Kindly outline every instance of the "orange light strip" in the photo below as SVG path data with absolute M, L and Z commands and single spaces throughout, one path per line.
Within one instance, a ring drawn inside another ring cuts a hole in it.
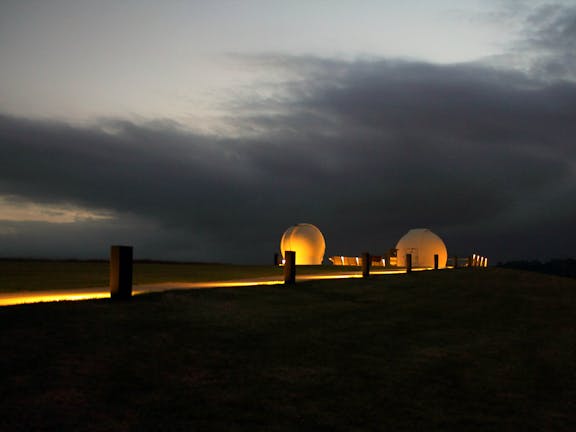
M 76 290 L 72 290 L 69 292 L 54 292 L 44 293 L 40 292 L 12 293 L 10 295 L 0 294 L 0 306 L 8 306 L 12 305 L 36 303 L 63 301 L 76 301 L 94 299 L 107 298 L 111 297 L 109 291 L 99 292 L 84 292 Z
M 110 298 L 110 292 L 108 287 L 91 288 L 60 291 L 0 293 L 0 306 L 48 302 L 67 301 L 75 301 L 106 298 Z M 279 285 L 284 283 L 282 279 L 262 278 L 228 281 L 200 282 L 180 282 L 143 285 L 137 285 L 133 287 L 133 295 L 162 292 L 174 290 L 224 288 L 255 286 Z M 362 278 L 361 272 L 347 272 L 336 274 L 332 273 L 301 275 L 296 277 L 298 281 Z M 405 274 L 406 270 L 372 270 L 370 275 L 397 274 Z M 423 268 L 413 271 L 428 270 Z

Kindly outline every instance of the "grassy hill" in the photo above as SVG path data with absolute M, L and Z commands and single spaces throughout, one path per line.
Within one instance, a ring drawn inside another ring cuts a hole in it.
M 107 300 L 8 307 L 0 309 L 0 431 L 34 430 L 115 431 L 263 430 L 270 431 L 307 430 L 494 431 L 576 430 L 576 280 L 505 269 L 425 272 L 368 279 L 306 282 L 292 287 L 256 287 L 178 292 L 140 296 L 128 303 L 113 303 Z

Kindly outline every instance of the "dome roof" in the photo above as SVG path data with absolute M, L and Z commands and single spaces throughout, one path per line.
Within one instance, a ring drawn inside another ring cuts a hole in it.
M 446 247 L 442 239 L 434 233 L 428 229 L 419 228 L 409 230 L 398 242 L 396 246 L 397 252 L 398 266 L 402 267 L 406 267 L 406 254 L 412 254 L 412 265 L 415 267 L 428 267 L 432 268 L 434 265 L 434 255 L 437 254 L 439 259 L 439 268 L 445 268 L 448 256 Z
M 285 258 L 285 251 L 296 251 L 296 265 L 313 265 L 322 264 L 325 250 L 325 240 L 320 230 L 314 225 L 305 223 L 301 223 L 290 227 L 285 231 L 282 237 L 280 246 L 282 255 Z

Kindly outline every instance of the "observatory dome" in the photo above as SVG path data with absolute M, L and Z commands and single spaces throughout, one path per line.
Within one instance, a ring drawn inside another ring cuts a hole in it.
M 434 233 L 428 229 L 410 229 L 398 242 L 396 246 L 397 254 L 398 266 L 402 267 L 406 267 L 406 254 L 412 254 L 412 265 L 415 267 L 434 267 L 434 254 L 438 255 L 439 268 L 445 268 L 447 261 L 447 249 L 442 239 Z
M 280 246 L 282 255 L 285 259 L 285 251 L 296 251 L 296 265 L 317 265 L 322 264 L 325 248 L 325 240 L 320 230 L 314 225 L 305 223 L 301 223 L 290 227 L 285 231 L 282 237 Z

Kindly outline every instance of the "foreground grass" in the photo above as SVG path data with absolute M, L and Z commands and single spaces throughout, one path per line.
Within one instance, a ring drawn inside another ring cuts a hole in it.
M 22 260 L 0 260 L 0 292 L 57 290 L 107 286 L 109 282 L 109 262 L 87 261 L 44 261 Z M 133 271 L 134 284 L 147 284 L 167 282 L 191 282 L 220 281 L 258 277 L 267 277 L 276 276 L 281 279 L 283 269 L 275 266 L 175 263 L 135 262 Z M 319 266 L 298 266 L 299 274 L 311 273 L 318 270 Z M 350 270 L 351 267 L 322 266 L 322 271 L 331 271 L 336 272 Z
M 360 280 L 308 282 L 291 287 L 257 287 L 176 292 L 137 297 L 127 304 L 102 301 L 17 306 L 0 309 L 0 430 L 111 430 L 166 431 L 211 430 L 321 430 L 468 431 L 507 430 L 511 431 L 576 430 L 576 280 L 501 269 L 428 272 Z

